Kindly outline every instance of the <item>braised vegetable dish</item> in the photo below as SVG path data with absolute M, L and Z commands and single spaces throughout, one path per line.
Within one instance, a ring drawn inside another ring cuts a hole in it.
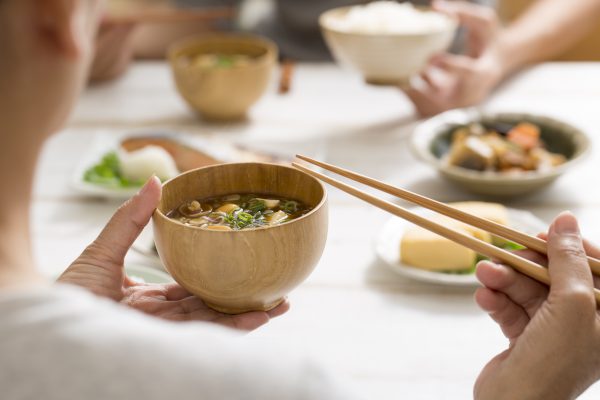
M 566 162 L 565 156 L 548 150 L 546 144 L 541 137 L 541 130 L 539 126 L 528 122 L 522 122 L 512 125 L 499 123 L 497 127 L 485 126 L 479 122 L 455 128 L 451 134 L 451 145 L 446 157 L 447 164 L 478 171 L 489 171 L 507 173 L 519 173 L 527 171 L 541 171 L 550 169 Z

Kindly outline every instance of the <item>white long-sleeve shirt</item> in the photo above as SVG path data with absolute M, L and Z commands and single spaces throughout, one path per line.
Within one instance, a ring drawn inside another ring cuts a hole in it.
M 316 364 L 300 355 L 288 354 L 266 342 L 238 335 L 232 331 L 207 323 L 172 323 L 153 318 L 110 301 L 98 298 L 80 289 L 63 285 L 0 293 L 0 400 L 94 400 L 98 399 L 117 400 L 174 400 L 299 399 L 351 399 L 350 395 Z

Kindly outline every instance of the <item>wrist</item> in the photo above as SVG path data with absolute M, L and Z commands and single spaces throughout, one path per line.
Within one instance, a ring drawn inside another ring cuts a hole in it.
M 500 72 L 503 78 L 507 77 L 522 68 L 527 62 L 525 58 L 525 53 L 518 47 L 518 41 L 513 38 L 512 32 L 503 29 L 497 37 L 493 45 L 491 46 L 495 54 Z

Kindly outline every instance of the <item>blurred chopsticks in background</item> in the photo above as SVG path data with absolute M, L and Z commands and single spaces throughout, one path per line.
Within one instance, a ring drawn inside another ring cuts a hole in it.
M 292 82 L 293 77 L 295 69 L 295 62 L 290 59 L 283 58 L 281 62 L 280 74 L 280 78 L 278 90 L 278 93 L 282 95 L 287 94 L 291 90 Z

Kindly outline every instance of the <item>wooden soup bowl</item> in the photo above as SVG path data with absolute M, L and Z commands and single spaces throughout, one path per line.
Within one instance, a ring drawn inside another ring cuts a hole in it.
M 170 46 L 168 56 L 177 89 L 186 102 L 205 119 L 216 121 L 240 120 L 246 117 L 248 109 L 260 99 L 268 87 L 269 81 L 277 62 L 278 51 L 276 45 L 268 39 L 248 34 L 213 33 L 199 35 L 179 41 Z M 189 58 L 197 55 L 214 53 L 251 55 L 252 59 L 248 64 L 239 66 L 207 68 L 190 64 Z
M 233 314 L 256 310 L 270 310 L 282 302 L 284 297 L 310 275 L 322 255 L 326 240 L 328 224 L 327 196 L 324 185 L 313 177 L 291 167 L 261 163 L 235 163 L 205 167 L 187 172 L 165 183 L 159 205 L 153 216 L 154 238 L 159 255 L 167 270 L 180 285 L 203 300 L 210 307 L 221 312 Z M 235 194 L 249 193 L 266 194 L 298 200 L 314 208 L 306 215 L 281 225 L 236 231 L 214 231 L 185 225 L 166 216 L 172 210 L 184 202 L 194 199 Z

